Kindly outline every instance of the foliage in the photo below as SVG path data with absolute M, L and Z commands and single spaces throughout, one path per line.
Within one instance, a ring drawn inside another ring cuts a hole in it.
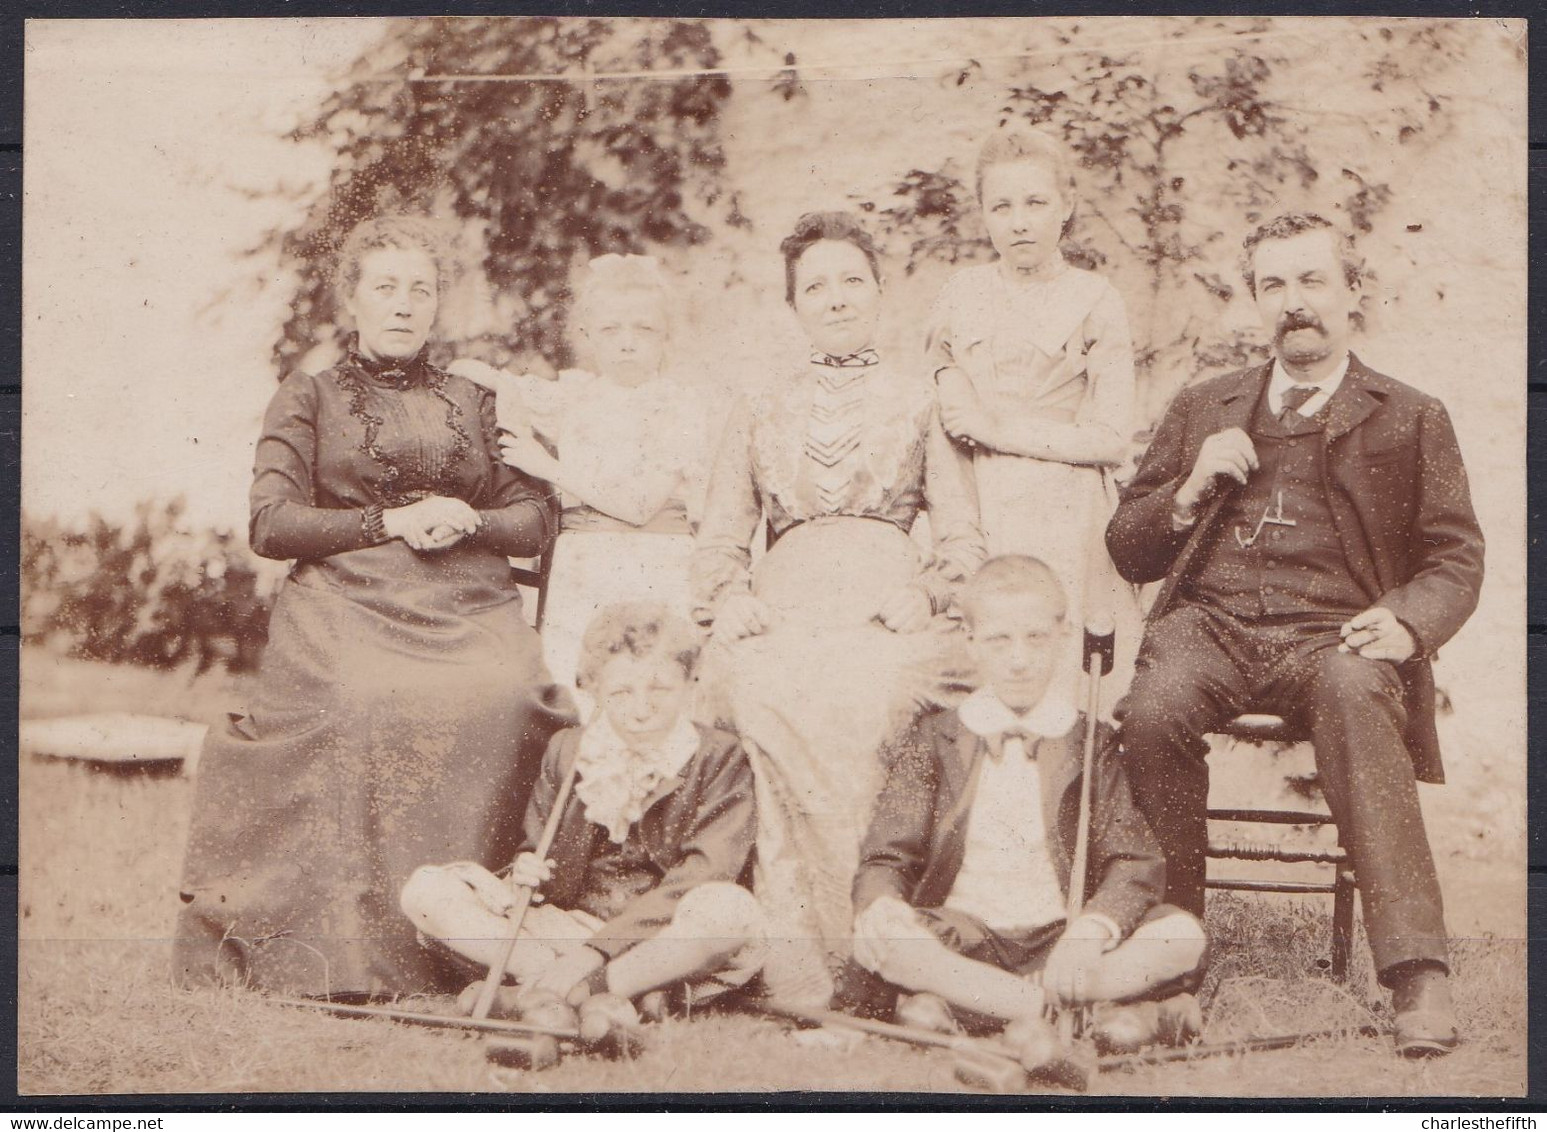
M 94 514 L 82 528 L 65 528 L 53 519 L 24 518 L 21 539 L 22 637 L 26 643 L 48 643 L 84 658 L 170 669 L 195 658 L 197 674 L 223 662 L 231 672 L 254 668 L 267 636 L 269 600 L 243 542 L 226 531 L 190 531 L 182 521 L 183 504 L 180 500 L 158 507 L 148 502 L 138 505 L 132 522 L 120 525 Z
M 1303 57 L 1292 61 L 1266 37 L 1233 23 L 1236 41 L 1189 65 L 1144 48 L 1126 52 L 1076 46 L 1077 25 L 1059 34 L 1053 58 L 1028 61 L 1004 94 L 998 123 L 1027 123 L 1059 137 L 1079 161 L 1081 195 L 1064 253 L 1075 264 L 1110 272 L 1131 305 L 1141 376 L 1192 376 L 1240 366 L 1260 356 L 1261 346 L 1239 331 L 1218 328 L 1222 310 L 1238 293 L 1232 252 L 1243 228 L 1285 209 L 1285 201 L 1307 201 L 1342 217 L 1355 232 L 1368 232 L 1393 195 L 1376 170 L 1349 159 L 1351 153 L 1376 161 L 1372 138 L 1390 137 L 1403 146 L 1424 144 L 1447 129 L 1445 104 L 1423 87 L 1424 74 L 1453 60 L 1459 49 L 1450 28 L 1432 23 L 1406 30 L 1350 28 L 1344 72 L 1383 97 L 1384 112 L 1364 118 L 1292 102 L 1306 94 Z M 993 254 L 977 212 L 971 175 L 950 161 L 937 170 L 913 169 L 895 179 L 889 197 L 859 203 L 875 215 L 912 273 L 928 261 L 983 260 Z M 1201 19 L 1174 27 L 1173 38 L 1228 29 Z
M 693 214 L 692 202 L 722 206 L 734 219 L 735 203 L 723 189 L 718 116 L 731 84 L 720 74 L 661 80 L 585 77 L 609 74 L 713 68 L 720 58 L 702 21 L 461 18 L 401 21 L 359 61 L 314 119 L 293 133 L 296 141 L 321 141 L 337 155 L 330 183 L 297 226 L 272 230 L 264 246 L 292 266 L 325 265 L 353 225 L 376 214 L 404 211 L 455 218 L 466 237 L 480 243 L 474 255 L 493 299 L 492 360 L 504 361 L 513 353 L 538 353 L 566 365 L 561 296 L 574 263 L 607 252 L 643 252 L 651 244 L 694 245 L 706 240 L 710 232 Z M 288 372 L 313 345 L 343 335 L 325 271 L 307 273 L 274 350 L 281 372 Z M 498 76 L 545 76 L 525 81 L 500 81 Z

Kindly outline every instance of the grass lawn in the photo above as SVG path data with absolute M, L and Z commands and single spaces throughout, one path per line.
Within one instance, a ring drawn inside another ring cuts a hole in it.
M 283 1008 L 241 991 L 176 991 L 167 980 L 169 941 L 192 783 L 184 778 L 121 778 L 54 761 L 26 760 L 21 767 L 17 1089 L 24 1094 L 365 1091 L 506 1092 L 881 1090 L 956 1091 L 949 1058 L 869 1038 L 838 1044 L 795 1035 L 779 1022 L 720 1013 L 649 1027 L 647 1051 L 633 1062 L 613 1063 L 577 1056 L 540 1075 L 488 1067 L 478 1038 L 374 1021 L 336 1019 Z M 1283 1051 L 1100 1074 L 1092 1092 L 1153 1096 L 1414 1095 L 1519 1096 L 1526 1086 L 1525 942 L 1476 936 L 1455 944 L 1456 991 L 1467 1043 L 1450 1058 L 1407 1063 L 1391 1055 L 1388 1038 L 1342 1038 Z M 1214 957 L 1203 993 L 1208 1038 L 1228 1038 L 1387 1022 L 1385 996 L 1374 986 L 1362 942 L 1356 946 L 1357 967 L 1345 987 L 1324 977 L 1328 925 L 1325 905 L 1216 895 L 1208 917 Z M 94 671 L 94 666 L 27 664 L 28 713 L 71 683 L 70 710 L 150 710 L 205 720 L 229 691 L 222 679 L 189 686 L 186 676 Z M 78 689 L 88 679 L 108 689 L 87 706 Z

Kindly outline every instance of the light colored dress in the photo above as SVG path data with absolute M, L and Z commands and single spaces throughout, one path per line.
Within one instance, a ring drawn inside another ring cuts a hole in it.
M 701 510 L 715 438 L 712 421 L 713 397 L 666 376 L 630 388 L 581 370 L 564 370 L 555 381 L 526 375 L 516 379 L 537 433 L 555 446 L 568 479 L 541 635 L 548 669 L 559 684 L 573 685 L 584 631 L 597 610 L 616 602 L 639 599 L 660 602 L 686 618 L 691 616 L 689 573 L 693 542 L 691 532 Z
M 788 1001 L 822 1005 L 833 992 L 832 972 L 848 950 L 852 916 L 849 892 L 879 779 L 876 749 L 923 705 L 957 699 L 966 675 L 958 628 L 944 615 L 956 588 L 982 561 L 983 549 L 964 465 L 941 430 L 933 389 L 928 382 L 880 361 L 871 366 L 806 365 L 740 405 L 731 417 L 713 473 L 694 561 L 694 594 L 700 620 L 708 621 L 731 594 L 749 591 L 772 608 L 769 631 L 729 646 L 714 644 L 704 660 L 705 703 L 738 732 L 753 764 L 758 802 L 758 833 L 754 889 L 769 921 L 770 955 L 764 976 L 772 993 Z M 887 596 L 911 583 L 927 594 L 936 615 L 927 631 L 899 635 L 874 619 Z M 934 548 L 926 555 L 908 532 L 920 511 L 927 509 Z M 765 538 L 764 516 L 776 542 L 752 569 L 752 547 Z
M 1108 428 L 1126 442 L 1131 440 L 1134 391 L 1133 351 L 1123 299 L 1103 275 L 1067 266 L 1049 281 L 1025 282 L 1008 279 L 998 263 L 965 268 L 945 284 L 932 312 L 926 347 L 932 373 L 952 366 L 967 376 L 986 408 L 1003 416 Z M 1083 708 L 1086 690 L 1080 678 L 1081 627 L 1104 612 L 1118 633 L 1115 669 L 1102 685 L 1102 714 L 1105 718 L 1130 684 L 1142 626 L 1135 590 L 1118 577 L 1104 546 L 1104 529 L 1117 503 L 1112 470 L 973 448 L 972 470 L 988 554 L 1025 553 L 1047 562 L 1063 581 L 1069 602 L 1070 658 L 1063 670 L 1065 689 Z

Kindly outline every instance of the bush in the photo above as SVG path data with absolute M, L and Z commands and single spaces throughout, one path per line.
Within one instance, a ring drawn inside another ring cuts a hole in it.
M 22 636 L 25 643 L 46 645 L 82 658 L 170 669 L 194 658 L 198 674 L 221 663 L 234 673 L 254 668 L 265 644 L 271 596 L 243 542 L 228 531 L 191 530 L 182 521 L 184 505 L 180 499 L 165 504 L 141 503 L 130 523 L 122 524 L 94 515 L 81 527 L 67 527 L 54 520 L 23 517 L 21 542 Z

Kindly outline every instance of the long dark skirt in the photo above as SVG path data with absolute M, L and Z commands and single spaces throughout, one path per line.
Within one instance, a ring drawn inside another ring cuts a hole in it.
M 245 712 L 233 712 L 226 729 L 212 731 L 202 757 L 182 887 L 175 976 L 187 985 L 231 978 L 274 993 L 350 995 L 446 990 L 460 978 L 437 952 L 422 947 L 397 902 L 403 884 L 418 865 L 468 859 L 498 870 L 510 861 L 519 838 L 524 801 L 550 735 L 573 722 L 570 700 L 548 679 L 537 635 L 524 622 L 514 591 L 492 584 L 481 564 L 425 563 L 397 543 L 301 567 L 282 589 L 271 620 L 270 642 Z

